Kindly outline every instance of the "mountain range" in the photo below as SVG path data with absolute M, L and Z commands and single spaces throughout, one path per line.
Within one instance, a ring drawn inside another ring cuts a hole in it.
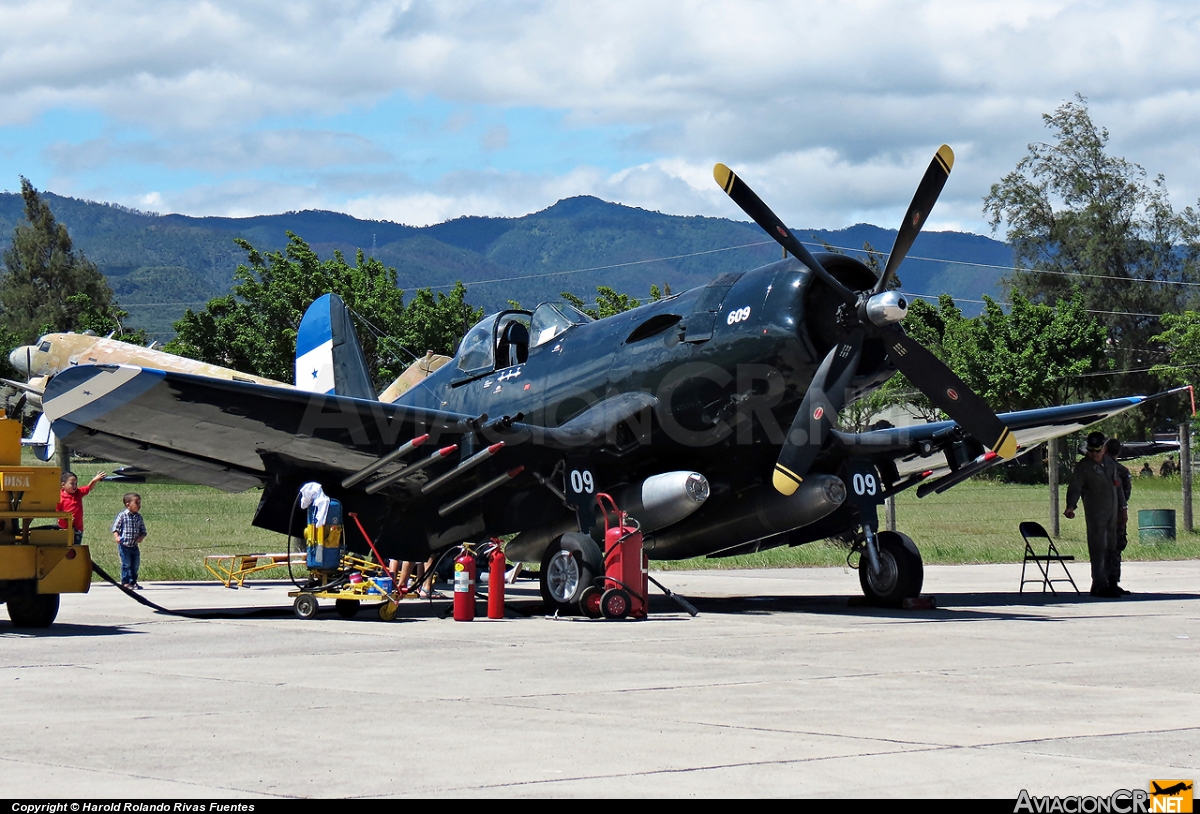
M 653 283 L 677 292 L 705 283 L 719 273 L 751 268 L 777 259 L 782 251 L 756 224 L 719 218 L 667 215 L 582 196 L 562 200 L 542 211 L 516 218 L 468 216 L 425 227 L 361 219 L 329 211 L 305 211 L 239 218 L 160 215 L 119 206 L 42 193 L 58 220 L 67 226 L 76 247 L 99 266 L 134 324 L 162 341 L 173 336 L 172 324 L 187 308 L 200 309 L 209 298 L 229 292 L 235 269 L 246 255 L 232 240 L 243 237 L 262 253 L 284 248 L 289 231 L 303 238 L 323 258 L 340 249 L 351 262 L 358 249 L 397 269 L 398 284 L 406 291 L 427 287 L 448 290 L 458 279 L 466 283 L 469 302 L 493 311 L 514 300 L 527 308 L 568 291 L 590 301 L 598 284 L 644 299 Z M 904 292 L 929 296 L 950 292 L 968 313 L 976 313 L 981 294 L 1000 296 L 1000 281 L 1013 261 L 1011 249 L 1005 243 L 966 232 L 924 232 L 917 240 L 899 274 Z M 896 231 L 860 223 L 842 230 L 792 230 L 816 252 L 822 244 L 859 252 L 866 242 L 883 253 L 890 248 Z M 0 249 L 8 245 L 14 226 L 23 219 L 23 202 L 18 194 L 0 193 Z

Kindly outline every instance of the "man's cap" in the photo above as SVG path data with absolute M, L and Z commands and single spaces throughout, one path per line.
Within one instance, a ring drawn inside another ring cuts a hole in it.
M 1098 451 L 1103 450 L 1106 442 L 1106 438 L 1104 434 L 1098 431 L 1090 433 L 1087 437 L 1087 448 L 1089 452 Z

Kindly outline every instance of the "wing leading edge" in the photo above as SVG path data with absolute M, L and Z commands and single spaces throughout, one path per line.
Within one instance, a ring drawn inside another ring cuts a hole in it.
M 472 453 L 479 444 L 506 444 L 495 466 L 534 465 L 607 442 L 612 426 L 654 406 L 654 400 L 641 394 L 626 394 L 601 402 L 560 428 L 547 428 L 523 424 L 518 418 L 477 416 L 327 394 L 313 393 L 129 366 L 76 366 L 57 375 L 47 387 L 43 408 L 59 438 L 72 448 L 177 479 L 230 491 L 241 491 L 262 484 L 287 471 L 344 476 L 361 471 L 401 445 L 425 434 L 424 450 L 457 446 L 460 458 Z M 403 468 L 405 461 L 377 470 L 380 479 Z
M 240 382 L 126 366 L 80 366 L 60 373 L 48 385 L 43 406 L 58 434 L 68 445 L 88 454 L 104 456 L 165 475 L 230 491 L 239 491 L 264 483 L 281 460 L 309 470 L 348 473 L 361 469 L 391 449 L 419 435 L 429 434 L 431 443 L 454 444 L 479 427 L 473 417 L 447 412 L 400 407 L 373 401 L 299 392 Z
M 851 455 L 877 460 L 885 459 L 895 464 L 898 482 L 925 473 L 931 484 L 936 480 L 962 468 L 958 463 L 951 464 L 951 450 L 957 443 L 973 441 L 954 421 L 942 421 L 933 423 L 855 433 L 834 432 L 836 439 Z M 1015 436 L 1021 455 L 1048 440 L 1067 435 L 1146 403 L 1179 391 L 1171 390 L 1150 396 L 1139 395 L 1107 400 L 1006 413 L 998 416 Z M 999 457 L 978 458 L 962 466 L 972 466 L 971 475 L 1003 462 Z M 939 461 L 938 453 L 945 455 Z

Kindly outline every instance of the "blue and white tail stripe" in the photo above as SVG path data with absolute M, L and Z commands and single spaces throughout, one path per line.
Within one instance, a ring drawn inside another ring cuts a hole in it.
M 327 294 L 314 301 L 306 311 L 298 329 L 296 345 L 295 382 L 297 388 L 310 392 L 325 394 L 335 393 L 336 385 L 333 356 L 333 336 L 331 318 L 331 298 L 335 295 Z
M 376 396 L 363 352 L 353 325 L 349 309 L 337 294 L 330 293 L 318 298 L 310 305 L 301 321 L 297 334 L 295 382 L 297 388 L 312 393 L 333 394 L 375 401 Z

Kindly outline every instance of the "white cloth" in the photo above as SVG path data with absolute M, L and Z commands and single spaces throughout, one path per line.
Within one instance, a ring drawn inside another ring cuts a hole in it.
M 317 526 L 325 525 L 325 523 L 330 503 L 330 498 L 326 496 L 320 483 L 314 482 L 308 482 L 300 488 L 301 508 L 306 509 L 315 505 L 314 519 Z

